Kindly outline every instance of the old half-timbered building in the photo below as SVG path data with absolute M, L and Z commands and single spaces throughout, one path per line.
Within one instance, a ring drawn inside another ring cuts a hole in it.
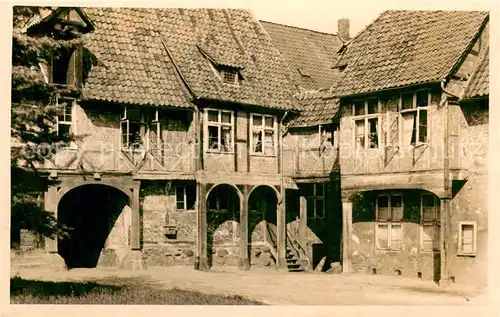
M 344 71 L 333 93 L 340 98 L 340 156 L 343 223 L 343 271 L 398 275 L 437 280 L 444 284 L 450 281 L 484 286 L 486 282 L 486 266 L 487 214 L 484 189 L 487 185 L 484 164 L 479 174 L 474 157 L 487 143 L 487 122 L 483 117 L 487 112 L 487 102 L 460 102 L 460 98 L 470 78 L 481 61 L 487 59 L 488 35 L 488 14 L 483 12 L 410 11 L 389 11 L 384 13 L 342 49 L 342 57 L 337 66 Z M 468 120 L 470 113 L 481 114 L 483 120 Z M 473 79 L 481 76 L 480 70 Z
M 49 65 L 39 65 L 46 82 L 72 88 L 55 100 L 60 109 L 56 131 L 76 135 L 73 142 L 57 149 L 58 153 L 39 168 L 49 178 L 49 186 L 43 194 L 43 206 L 72 230 L 70 236 L 44 240 L 44 258 L 57 268 L 100 267 L 143 269 L 148 266 L 191 265 L 201 270 L 222 266 L 263 266 L 293 271 L 315 270 L 393 275 L 485 286 L 487 278 L 487 209 L 485 196 L 488 180 L 488 12 L 387 11 L 351 40 L 347 20 L 340 19 L 338 36 L 257 20 L 246 9 L 211 9 L 59 8 L 42 15 L 25 30 L 33 36 L 71 36 L 72 32 L 83 33 L 84 45 L 72 51 L 59 51 Z

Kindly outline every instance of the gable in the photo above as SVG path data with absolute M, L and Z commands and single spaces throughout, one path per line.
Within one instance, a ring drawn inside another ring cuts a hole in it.
M 488 18 L 488 12 L 470 11 L 388 11 L 383 14 L 350 42 L 343 54 L 342 60 L 338 65 L 347 65 L 335 90 L 335 94 L 342 96 L 367 93 L 387 89 L 419 84 L 440 82 L 450 74 Z

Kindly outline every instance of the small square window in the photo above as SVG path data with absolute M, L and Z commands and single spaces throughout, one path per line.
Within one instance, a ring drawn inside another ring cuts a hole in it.
M 224 83 L 233 84 L 238 84 L 238 75 L 236 70 L 232 69 L 224 69 L 226 70 L 222 70 L 221 73 L 222 79 Z
M 476 256 L 476 243 L 477 235 L 476 222 L 470 221 L 463 221 L 459 223 L 459 232 L 458 255 L 472 256 Z

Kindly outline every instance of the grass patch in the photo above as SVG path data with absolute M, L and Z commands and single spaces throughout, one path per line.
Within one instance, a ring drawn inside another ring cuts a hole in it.
M 27 280 L 17 277 L 11 279 L 10 283 L 11 289 L 11 304 L 71 304 L 78 305 L 82 304 L 115 305 L 123 305 L 127 304 L 134 305 L 264 305 L 261 302 L 250 300 L 238 295 L 234 296 L 214 295 L 205 294 L 198 292 L 182 290 L 176 288 L 167 290 L 163 289 L 156 289 L 150 286 L 121 286 L 101 284 L 92 282 L 51 282 L 32 280 Z

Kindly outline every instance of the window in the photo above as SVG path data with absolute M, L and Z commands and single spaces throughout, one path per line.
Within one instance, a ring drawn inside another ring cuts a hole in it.
M 327 185 L 326 183 L 319 183 L 315 184 L 310 184 L 304 185 L 304 195 L 306 199 L 307 203 L 307 217 L 311 219 L 318 218 L 324 218 L 325 216 L 326 207 Z
M 125 107 L 123 113 L 121 120 L 121 149 L 132 150 L 138 149 L 142 147 L 143 143 L 144 127 L 144 117 L 139 108 Z
M 421 251 L 440 251 L 440 212 L 439 199 L 435 195 L 425 194 L 421 196 Z
M 402 121 L 402 141 L 403 145 L 415 145 L 425 143 L 428 141 L 428 110 L 430 95 L 428 90 L 423 90 L 415 92 L 401 94 L 401 110 L 400 110 Z
M 81 60 L 82 56 L 81 52 L 81 48 L 77 48 L 73 50 L 71 50 L 64 48 L 62 48 L 57 51 L 53 53 L 51 62 L 50 75 L 51 83 L 65 85 L 75 86 L 81 84 L 81 66 L 82 62 Z
M 224 83 L 233 84 L 238 84 L 238 73 L 236 69 L 232 69 L 228 68 L 229 69 L 222 69 L 221 72 L 221 76 Z
M 72 116 L 73 106 L 75 100 L 70 98 L 57 98 L 57 102 L 56 100 L 58 110 L 57 121 L 57 133 L 60 138 L 64 138 L 69 137 L 72 124 L 72 120 L 73 114 Z
M 190 185 L 177 185 L 176 188 L 176 206 L 177 210 L 194 210 L 195 208 L 196 194 L 196 186 L 194 185 L 188 184 Z
M 156 108 L 150 115 L 151 120 L 148 131 L 149 140 L 148 147 L 150 153 L 161 163 L 163 163 L 163 142 L 161 124 L 159 118 L 159 112 Z
M 339 141 L 338 139 L 339 135 L 339 127 L 327 126 L 321 126 L 320 124 L 319 129 L 319 135 L 320 139 L 319 140 L 319 144 L 322 146 L 327 146 L 325 145 L 330 144 L 334 147 L 338 147 Z
M 251 114 L 252 148 L 252 154 L 258 154 L 272 156 L 276 154 L 276 128 L 277 124 L 275 116 Z
M 370 99 L 354 101 L 353 112 L 355 116 L 354 120 L 355 124 L 355 146 L 360 149 L 369 148 L 373 149 L 379 147 L 379 106 L 378 99 L 374 98 L 368 98 Z
M 476 240 L 477 236 L 476 221 L 460 221 L 459 224 L 459 232 L 458 255 L 475 256 L 476 254 Z
M 209 109 L 205 112 L 206 116 L 206 133 L 207 137 L 206 142 L 208 151 L 213 152 L 233 153 L 234 135 L 233 129 L 234 123 L 234 115 L 232 111 L 217 110 Z
M 377 220 L 376 235 L 377 248 L 383 250 L 401 250 L 402 246 L 402 225 L 401 221 L 403 217 L 403 200 L 401 195 L 381 195 L 377 197 L 376 206 L 376 216 Z

